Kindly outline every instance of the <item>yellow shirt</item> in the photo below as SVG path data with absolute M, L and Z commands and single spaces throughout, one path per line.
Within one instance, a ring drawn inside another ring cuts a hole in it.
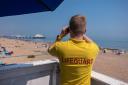
M 59 85 L 90 85 L 91 73 L 93 62 L 94 62 L 97 55 L 99 51 L 99 49 L 97 45 L 93 42 L 88 43 L 84 40 L 80 40 L 72 39 L 72 38 L 67 41 L 60 41 L 56 42 L 49 48 L 48 52 L 52 55 L 58 57 L 58 58 L 60 62 L 60 71 L 61 69 L 60 75 L 61 79 L 60 83 L 62 83 Z

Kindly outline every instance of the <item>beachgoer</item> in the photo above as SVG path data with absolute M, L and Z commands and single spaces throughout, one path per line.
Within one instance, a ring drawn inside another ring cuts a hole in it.
M 13 54 L 13 51 L 8 52 L 5 47 L 2 47 L 2 51 L 4 55 L 9 56 Z
M 106 53 L 107 51 L 108 50 L 104 48 L 103 51 L 103 53 Z
M 2 50 L 2 45 L 0 43 L 0 53 Z
M 3 52 L 6 53 L 7 51 L 5 47 L 1 47 Z
M 60 85 L 91 85 L 90 79 L 91 81 L 91 76 L 92 66 L 99 51 L 99 48 L 96 43 L 95 43 L 89 38 L 85 35 L 86 29 L 86 20 L 84 16 L 76 15 L 72 17 L 69 23 L 69 27 L 67 27 L 61 31 L 60 35 L 58 35 L 54 44 L 49 47 L 48 52 L 52 55 L 58 57 L 60 65 Z M 61 41 L 63 37 L 67 35 L 68 34 L 70 34 L 70 39 L 66 41 Z

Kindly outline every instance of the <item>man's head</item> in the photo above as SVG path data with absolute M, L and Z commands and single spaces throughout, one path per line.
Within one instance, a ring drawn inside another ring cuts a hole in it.
M 72 17 L 71 18 L 69 22 L 69 28 L 71 35 L 78 36 L 79 35 L 83 35 L 86 31 L 86 18 L 84 16 L 76 15 Z

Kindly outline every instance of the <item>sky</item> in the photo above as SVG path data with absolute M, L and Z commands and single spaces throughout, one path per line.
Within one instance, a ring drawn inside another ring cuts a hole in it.
M 87 20 L 87 35 L 92 38 L 95 39 L 100 39 L 98 40 L 104 39 L 109 40 L 107 39 L 114 40 L 112 39 L 119 40 L 128 40 L 128 0 L 64 0 L 64 1 L 55 11 L 51 12 L 44 12 L 28 14 L 14 16 L 0 17 L 0 35 L 33 35 L 38 33 L 43 34 L 48 37 L 55 38 L 57 34 L 59 34 L 61 30 L 64 26 L 67 26 L 71 16 L 78 14 L 86 16 Z

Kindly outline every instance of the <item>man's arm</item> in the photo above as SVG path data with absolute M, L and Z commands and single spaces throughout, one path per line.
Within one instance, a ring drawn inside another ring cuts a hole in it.
M 69 32 L 69 27 L 65 26 L 67 27 L 64 27 L 59 35 L 57 35 L 56 40 L 55 42 L 63 40 L 61 39 L 66 36 Z
M 87 42 L 89 43 L 94 42 L 92 39 L 85 35 L 84 35 L 83 39 Z M 99 50 L 103 50 L 102 49 L 100 46 L 95 43 L 98 47 Z
M 58 35 L 57 36 L 55 42 L 51 45 L 49 46 L 48 51 L 51 55 L 56 56 L 57 56 L 57 42 L 58 44 L 60 40 L 61 41 L 63 37 L 65 37 L 69 32 L 69 27 L 64 27 L 66 28 L 62 29 L 61 33 Z
M 83 38 L 86 42 L 90 43 L 94 41 L 93 40 L 87 36 L 85 35 L 84 34 Z

